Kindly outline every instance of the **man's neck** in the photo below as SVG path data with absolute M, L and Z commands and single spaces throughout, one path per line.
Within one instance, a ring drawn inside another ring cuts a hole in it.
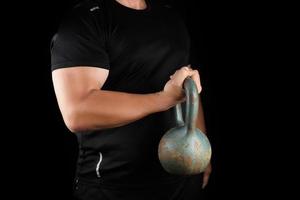
M 130 8 L 138 10 L 142 10 L 147 8 L 147 4 L 146 4 L 145 0 L 116 0 L 116 1 L 125 6 Z

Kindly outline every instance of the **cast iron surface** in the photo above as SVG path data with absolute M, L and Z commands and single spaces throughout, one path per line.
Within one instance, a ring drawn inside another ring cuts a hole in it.
M 187 175 L 198 174 L 204 171 L 209 163 L 211 158 L 211 146 L 209 141 L 205 134 L 200 131 L 196 126 L 196 122 L 198 113 L 199 100 L 197 88 L 192 78 L 189 77 L 184 80 L 184 88 L 186 96 L 186 110 L 185 123 L 183 120 L 182 115 L 181 104 L 178 104 L 175 106 L 176 126 L 168 131 L 162 138 L 159 144 L 158 155 L 159 153 L 159 159 L 164 169 L 168 172 L 172 174 Z

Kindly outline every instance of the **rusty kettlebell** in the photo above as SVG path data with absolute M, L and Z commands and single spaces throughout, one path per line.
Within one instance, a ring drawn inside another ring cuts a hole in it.
M 183 121 L 182 114 L 181 105 L 180 103 L 175 106 L 176 126 L 165 133 L 165 134 L 160 141 L 158 150 L 159 158 L 160 162 L 165 170 L 171 174 L 186 175 L 198 174 L 204 171 L 209 163 L 211 158 L 211 146 L 209 141 L 205 134 L 201 132 L 197 127 L 196 129 L 196 123 L 199 103 L 198 98 L 198 91 L 195 83 L 191 77 L 187 77 L 183 83 L 184 89 L 186 96 L 186 109 L 185 122 Z

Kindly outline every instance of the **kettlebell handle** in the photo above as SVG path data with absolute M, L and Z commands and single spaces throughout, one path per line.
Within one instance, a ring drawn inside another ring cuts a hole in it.
M 175 112 L 176 122 L 178 126 L 182 126 L 182 125 L 186 124 L 188 131 L 193 130 L 196 128 L 196 122 L 198 114 L 199 101 L 198 90 L 196 85 L 193 79 L 189 76 L 184 81 L 183 85 L 186 97 L 186 108 L 185 123 L 184 123 L 182 115 L 181 103 L 178 103 L 175 107 Z

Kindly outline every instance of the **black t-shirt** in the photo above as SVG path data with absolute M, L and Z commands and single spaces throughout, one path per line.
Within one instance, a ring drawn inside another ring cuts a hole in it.
M 189 64 L 190 39 L 183 21 L 173 8 L 168 5 L 147 1 L 147 10 L 135 10 L 124 6 L 113 0 L 88 0 L 74 7 L 64 18 L 57 33 L 53 38 L 51 48 L 52 70 L 68 67 L 81 66 L 89 66 L 109 69 L 109 75 L 101 90 L 108 90 L 135 93 L 149 93 L 161 91 L 171 75 L 182 66 Z M 133 184 L 162 183 L 180 180 L 184 177 L 167 174 L 161 166 L 158 159 L 158 144 L 164 133 L 175 125 L 172 108 L 164 112 L 155 113 L 124 126 L 102 130 L 77 134 L 80 152 L 77 168 L 77 176 L 104 184 Z

